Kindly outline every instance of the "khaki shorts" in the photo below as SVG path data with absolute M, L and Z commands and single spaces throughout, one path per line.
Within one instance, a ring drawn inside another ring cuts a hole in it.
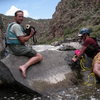
M 92 65 L 94 66 L 95 63 L 100 63 L 100 52 L 98 53 L 96 53 L 98 54 L 94 57 Z
M 15 55 L 18 56 L 24 56 L 31 57 L 36 56 L 37 52 L 36 51 L 31 48 L 33 47 L 28 47 L 24 45 L 8 45 L 8 48 L 10 53 Z

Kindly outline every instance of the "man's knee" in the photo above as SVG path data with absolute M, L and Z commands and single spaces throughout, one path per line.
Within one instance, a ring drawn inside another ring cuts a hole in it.
M 97 62 L 95 65 L 94 63 L 93 70 L 94 73 L 100 72 L 100 68 L 99 70 L 100 66 L 98 66 Z
M 97 69 L 95 68 L 93 68 L 93 72 L 96 73 L 97 73 Z
M 43 60 L 43 56 L 39 53 L 37 53 L 36 56 L 38 57 L 39 61 L 42 61 Z

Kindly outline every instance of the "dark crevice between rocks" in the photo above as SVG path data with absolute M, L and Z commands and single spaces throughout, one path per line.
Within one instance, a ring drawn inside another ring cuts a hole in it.
M 0 52 L 0 60 L 4 58 L 8 55 L 8 51 L 6 49 L 6 48 Z
M 32 96 L 39 97 L 41 96 L 41 94 L 36 92 L 37 91 L 34 91 L 26 87 L 15 80 L 12 74 L 8 68 L 7 68 L 5 64 L 3 64 L 0 60 L 0 68 L 1 66 L 0 71 L 0 89 L 3 89 L 1 90 L 5 89 L 9 89 L 17 91 L 23 93 L 28 94 Z

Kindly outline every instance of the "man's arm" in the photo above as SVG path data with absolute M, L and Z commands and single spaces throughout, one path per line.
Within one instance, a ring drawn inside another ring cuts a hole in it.
M 20 43 L 24 43 L 23 44 L 27 41 L 33 36 L 35 31 L 32 29 L 31 30 L 30 35 L 26 36 L 18 36 L 18 39 L 22 42 Z

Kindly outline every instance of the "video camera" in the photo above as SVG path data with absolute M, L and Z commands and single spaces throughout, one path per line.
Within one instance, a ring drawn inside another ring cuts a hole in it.
M 32 26 L 28 24 L 26 24 L 25 31 L 24 31 L 28 37 L 28 34 L 29 36 L 32 28 L 33 28 L 35 32 L 34 33 L 35 36 L 36 32 L 35 27 Z
M 36 32 L 35 27 L 32 26 L 28 24 L 26 24 L 26 26 L 24 30 L 24 31 L 26 34 L 26 36 L 30 35 L 31 29 L 33 28 L 34 29 L 33 42 L 35 45 L 37 43 Z

